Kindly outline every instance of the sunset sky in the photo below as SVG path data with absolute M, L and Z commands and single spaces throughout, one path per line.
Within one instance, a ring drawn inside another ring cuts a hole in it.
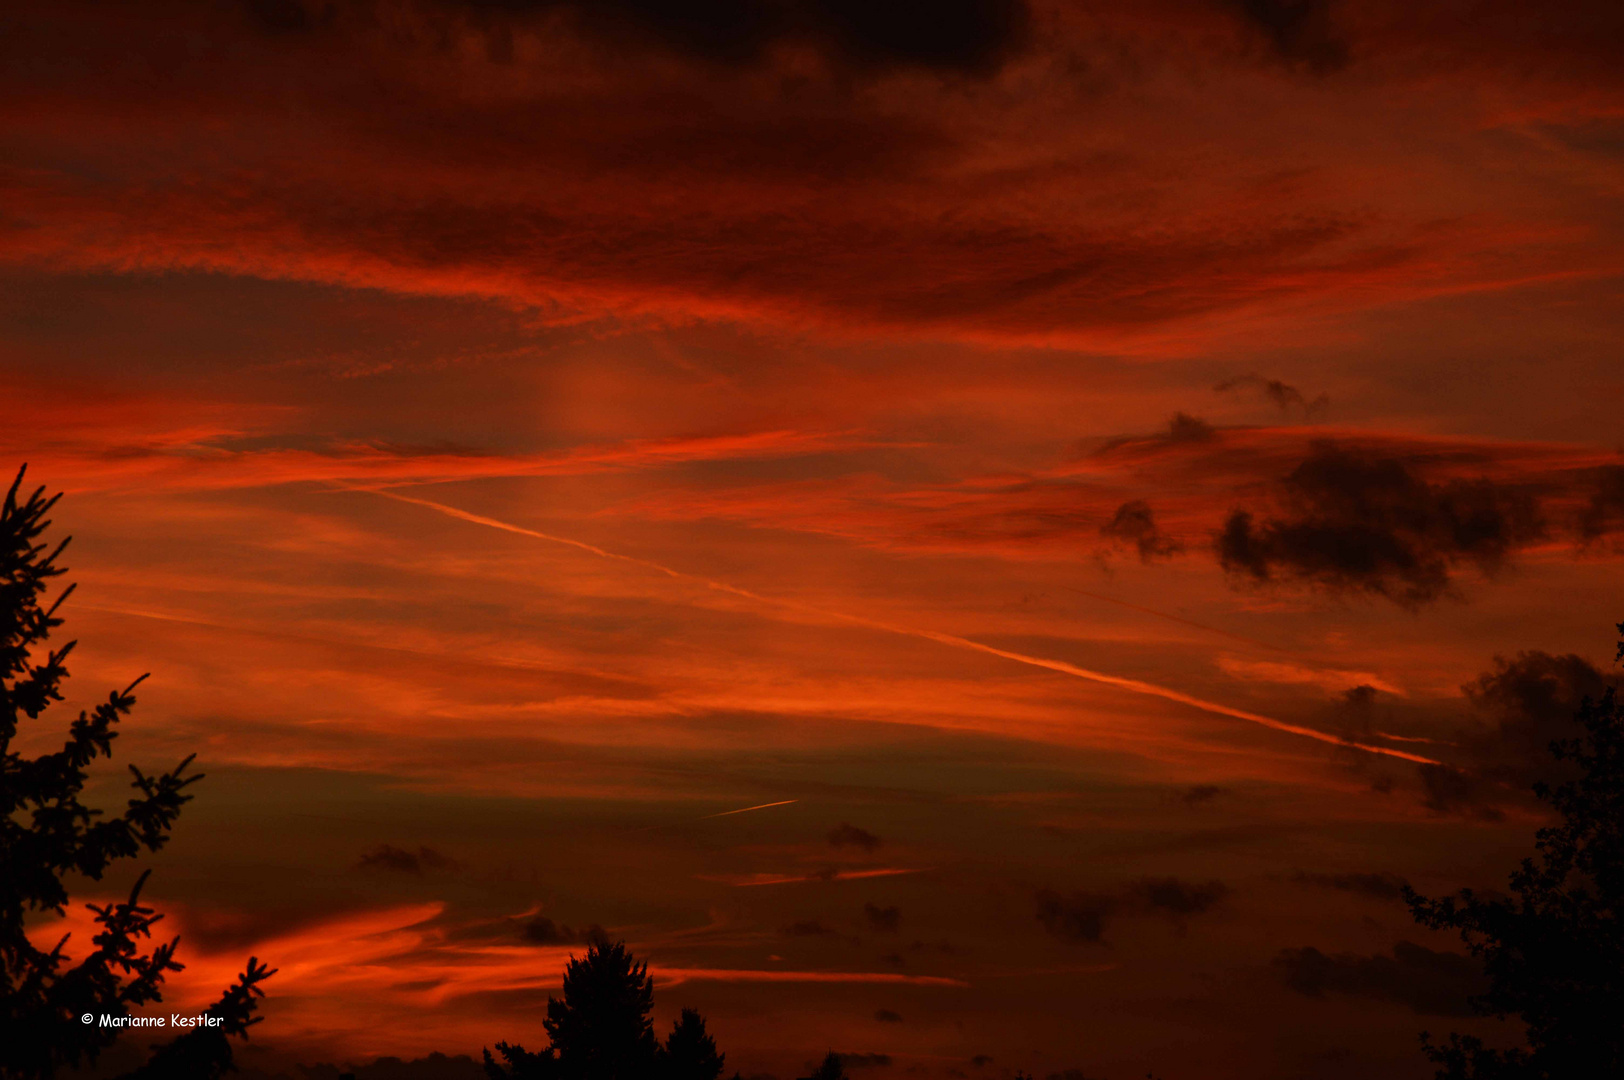
M 1462 1014 L 1476 983 L 1457 941 L 1414 925 L 1396 892 L 1500 887 L 1542 820 L 1526 790 L 1576 700 L 1610 680 L 1624 597 L 1624 13 L 1619 4 L 1366 0 L 891 0 L 167 0 L 64 2 L 0 8 L 0 466 L 66 494 L 53 516 L 70 546 L 71 699 L 24 733 L 22 749 L 51 750 L 76 710 L 152 671 L 95 797 L 122 806 L 126 762 L 163 769 L 194 750 L 206 775 L 162 854 L 75 889 L 76 902 L 118 896 L 142 869 L 182 948 L 165 1007 L 207 1003 L 253 954 L 280 968 L 241 1062 L 271 1077 L 303 1064 L 470 1054 L 503 1039 L 540 1047 L 546 997 L 594 924 L 650 961 L 660 1030 L 686 1005 L 702 1010 L 732 1072 L 788 1080 L 834 1049 L 860 1078 L 1251 1080 L 1430 1076 L 1416 1033 L 1512 1031 Z

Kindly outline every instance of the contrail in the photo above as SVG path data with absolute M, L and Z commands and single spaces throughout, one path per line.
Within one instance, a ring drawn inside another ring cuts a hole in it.
M 634 833 L 639 833 L 676 827 L 687 824 L 769 808 L 792 804 L 800 801 L 796 799 L 790 799 L 717 813 L 703 816 L 638 828 L 630 831 Z
M 694 820 L 706 820 L 768 808 L 792 804 L 799 801 L 795 799 L 791 799 L 732 810 L 705 816 Z
M 1433 759 L 1397 749 L 1349 741 L 1324 732 L 1202 699 L 1173 689 L 1138 680 L 1098 672 L 1065 662 L 1006 650 L 955 635 L 907 627 L 762 594 L 643 559 L 612 552 L 584 542 L 537 531 L 440 503 L 376 488 L 351 487 L 346 490 L 365 492 L 400 502 L 421 506 L 457 519 L 574 548 L 605 558 L 645 567 L 675 579 L 695 582 L 716 590 L 767 605 L 799 611 L 984 654 L 1145 695 L 1162 698 L 1214 714 L 1226 716 L 1334 745 L 1424 764 L 1441 764 Z

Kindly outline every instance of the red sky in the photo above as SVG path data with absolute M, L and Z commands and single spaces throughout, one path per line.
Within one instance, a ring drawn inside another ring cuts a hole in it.
M 155 767 L 196 749 L 207 775 L 148 887 L 185 938 L 171 1001 L 207 999 L 252 952 L 281 967 L 244 1063 L 266 1069 L 543 1041 L 539 1011 L 576 939 L 531 928 L 603 926 L 651 961 L 660 1023 L 698 1006 L 735 1069 L 788 1080 L 825 1051 L 888 1056 L 868 1076 L 1259 1078 L 1428 1075 L 1415 1032 L 1472 1029 L 1453 941 L 1418 929 L 1392 895 L 1398 876 L 1429 892 L 1500 885 L 1540 820 L 1522 791 L 1564 709 L 1608 672 L 1623 601 L 1624 19 L 1615 5 L 1161 0 L 1133 6 L 987 0 L 869 9 L 832 1 L 474 3 L 468 0 L 13 5 L 0 16 L 0 460 L 67 494 L 55 519 L 73 537 L 74 708 L 150 669 L 119 757 Z

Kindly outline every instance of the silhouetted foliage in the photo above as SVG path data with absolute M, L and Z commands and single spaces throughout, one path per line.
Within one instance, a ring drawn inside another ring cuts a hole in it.
M 1479 1013 L 1501 1017 L 1518 1016 L 1526 1026 L 1526 1047 L 1505 1050 L 1487 1049 L 1479 1038 L 1451 1034 L 1449 1044 L 1439 1047 L 1423 1036 L 1426 1052 L 1439 1067 L 1439 1080 L 1487 1080 L 1624 1075 L 1624 930 L 1619 923 L 1624 901 L 1624 706 L 1611 686 L 1597 699 L 1585 699 L 1574 719 L 1582 733 L 1550 744 L 1552 756 L 1577 768 L 1577 777 L 1554 787 L 1540 781 L 1534 792 L 1560 814 L 1561 823 L 1537 831 L 1534 855 L 1510 876 L 1510 896 L 1483 898 L 1466 889 L 1453 897 L 1432 900 L 1405 886 L 1404 896 L 1417 920 L 1433 928 L 1458 930 L 1472 954 L 1482 960 L 1490 990 L 1473 1002 Z M 1616 659 L 1624 660 L 1623 639 Z
M 815 1070 L 807 1077 L 800 1080 L 846 1080 L 846 1074 L 839 1054 L 830 1051 Z
M 649 1016 L 652 1006 L 652 985 L 645 963 L 638 963 L 622 942 L 611 943 L 599 936 L 583 958 L 571 958 L 565 970 L 562 999 L 549 997 L 545 1026 L 551 1044 L 542 1052 L 531 1052 L 516 1044 L 497 1043 L 495 1056 L 484 1051 L 485 1071 L 494 1080 L 718 1080 L 725 1062 L 699 1013 L 685 1008 L 663 1046 L 657 1042 Z
M 646 964 L 638 964 L 622 943 L 592 945 L 583 959 L 570 959 L 563 980 L 563 999 L 549 999 L 545 1025 L 559 1062 L 559 1075 L 568 1080 L 642 1080 L 650 1074 L 658 1051 L 649 1015 L 652 1008 L 652 983 L 646 973 Z
M 483 1051 L 485 1070 L 490 1080 L 549 1080 L 559 1075 L 557 1058 L 551 1047 L 539 1053 L 527 1051 L 520 1045 L 498 1042 L 495 1047 L 506 1066 L 496 1062 L 488 1049 Z
M 27 759 L 10 748 L 23 718 L 36 721 L 61 694 L 74 641 L 46 653 L 41 663 L 35 655 L 62 620 L 56 613 L 74 589 L 69 584 L 48 608 L 40 603 L 51 581 L 66 572 L 58 561 L 69 539 L 52 547 L 41 539 L 51 523 L 46 517 L 60 496 L 45 498 L 43 487 L 19 502 L 21 470 L 0 507 L 0 1051 L 0 1077 L 11 1080 L 52 1077 L 60 1067 L 92 1063 L 126 1028 L 102 1024 L 102 1017 L 123 1019 L 133 1007 L 160 1000 L 164 976 L 183 967 L 174 958 L 178 938 L 142 951 L 161 915 L 140 903 L 144 872 L 125 901 L 92 908 L 98 928 L 85 959 L 70 967 L 65 954 L 66 935 L 48 952 L 34 946 L 24 930 L 28 911 L 63 913 L 69 898 L 63 878 L 74 872 L 98 881 L 112 862 L 162 848 L 198 774 L 186 775 L 191 756 L 173 770 L 150 777 L 131 765 L 136 793 L 120 816 L 108 818 L 80 801 L 89 766 L 97 757 L 110 757 L 117 724 L 135 704 L 133 691 L 146 675 L 74 721 L 61 751 Z M 211 1011 L 221 1025 L 193 1031 L 162 1048 L 140 1077 L 215 1078 L 231 1066 L 229 1035 L 245 1035 L 267 969 L 250 958 L 247 970 Z
M 707 1032 L 703 1017 L 695 1010 L 683 1009 L 659 1054 L 659 1073 L 662 1080 L 717 1080 L 724 1067 L 725 1055 L 718 1053 L 714 1039 Z

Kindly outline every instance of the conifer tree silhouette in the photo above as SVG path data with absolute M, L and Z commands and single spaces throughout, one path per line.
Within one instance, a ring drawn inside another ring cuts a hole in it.
M 1451 1034 L 1448 1045 L 1436 1045 L 1423 1033 L 1424 1050 L 1439 1067 L 1438 1080 L 1551 1080 L 1574 1077 L 1624 1076 L 1624 811 L 1624 704 L 1610 686 L 1599 700 L 1586 699 L 1575 717 L 1579 734 L 1550 744 L 1551 755 L 1576 766 L 1577 777 L 1555 787 L 1536 783 L 1534 792 L 1557 812 L 1562 822 L 1536 832 L 1535 853 L 1510 876 L 1510 897 L 1478 897 L 1470 889 L 1440 900 L 1424 897 L 1406 886 L 1405 897 L 1415 918 L 1431 928 L 1458 930 L 1471 953 L 1483 962 L 1490 990 L 1472 1004 L 1482 1014 L 1519 1017 L 1526 1027 L 1526 1047 L 1503 1050 L 1486 1048 L 1480 1038 Z M 1624 625 L 1618 624 L 1621 640 L 1616 660 L 1624 660 Z
M 649 1016 L 652 1006 L 652 982 L 646 974 L 646 963 L 638 964 L 622 942 L 594 942 L 582 959 L 571 958 L 563 978 L 563 999 L 549 999 L 545 1023 L 563 1080 L 649 1080 L 657 1055 L 657 1045 Z
M 725 1055 L 718 1053 L 714 1039 L 707 1032 L 703 1017 L 695 1010 L 683 1009 L 659 1055 L 659 1080 L 717 1080 L 724 1068 Z
M 638 964 L 622 942 L 610 943 L 601 938 L 590 945 L 584 958 L 571 957 L 564 974 L 562 999 L 549 997 L 544 1025 L 552 1044 L 542 1053 L 533 1053 L 516 1044 L 498 1043 L 497 1050 L 507 1064 L 504 1069 L 485 1051 L 486 1074 L 496 1080 L 653 1080 L 660 1052 L 649 1016 L 652 1006 L 652 982 L 647 975 L 646 963 Z
M 846 1076 L 842 1062 L 838 1054 L 830 1051 L 809 1077 L 801 1078 L 801 1080 L 846 1080 Z
M 647 975 L 647 964 L 637 962 L 621 941 L 612 944 L 600 935 L 591 943 L 584 958 L 571 957 L 564 974 L 562 999 L 549 997 L 545 1026 L 551 1045 L 537 1053 L 507 1042 L 496 1043 L 496 1055 L 484 1050 L 485 1073 L 492 1080 L 718 1080 L 726 1057 L 719 1053 L 702 1017 L 696 1010 L 684 1009 L 663 1046 L 657 1042 L 649 1016 L 652 1006 L 652 981 Z
M 111 863 L 162 848 L 198 774 L 187 774 L 191 756 L 171 771 L 149 777 L 131 765 L 136 793 L 121 815 L 106 818 L 80 801 L 89 766 L 97 757 L 110 757 L 117 724 L 132 709 L 137 680 L 73 722 L 61 751 L 27 759 L 11 749 L 23 718 L 36 721 L 61 695 L 73 642 L 35 656 L 62 619 L 56 615 L 75 587 L 64 588 L 46 609 L 41 597 L 66 568 L 57 563 L 69 539 L 52 546 L 40 539 L 51 524 L 46 517 L 60 496 L 45 498 L 43 487 L 19 502 L 24 466 L 0 506 L 0 1080 L 46 1080 L 60 1068 L 92 1063 L 126 1029 L 102 1025 L 101 1017 L 127 1018 L 132 1007 L 159 1001 L 165 975 L 182 967 L 174 958 L 178 938 L 142 951 L 161 915 L 139 901 L 148 874 L 142 873 L 126 900 L 92 908 L 98 928 L 82 961 L 69 967 L 64 936 L 49 952 L 35 946 L 24 929 L 27 912 L 63 912 L 69 900 L 63 877 L 74 872 L 98 881 Z M 222 1020 L 221 1026 L 196 1029 L 165 1046 L 139 1076 L 176 1080 L 213 1080 L 232 1066 L 228 1035 L 246 1035 L 268 969 L 251 957 L 245 971 L 210 1012 Z

